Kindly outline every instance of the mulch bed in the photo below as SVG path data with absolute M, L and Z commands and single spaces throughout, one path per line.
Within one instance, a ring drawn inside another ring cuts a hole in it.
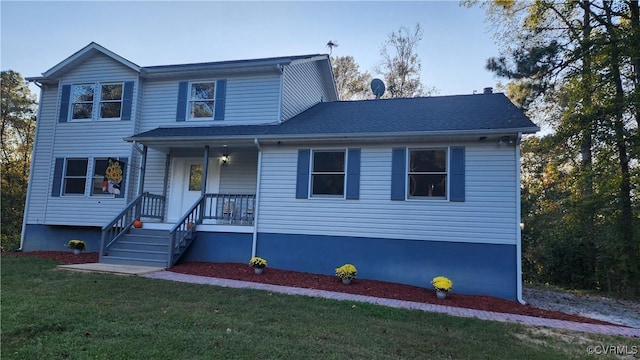
M 258 276 L 248 264 L 228 263 L 191 262 L 176 265 L 167 270 L 172 272 L 253 282 L 347 293 L 409 301 L 498 312 L 586 323 L 621 326 L 612 323 L 520 304 L 516 302 L 487 296 L 464 295 L 453 292 L 448 294 L 446 299 L 438 299 L 433 290 L 414 286 L 371 280 L 356 279 L 349 285 L 342 284 L 338 278 L 334 276 L 307 273 L 269 268 L 265 268 L 264 273 Z M 74 264 L 98 262 L 98 253 L 84 253 L 76 255 L 70 252 L 44 251 L 37 252 L 25 252 L 3 253 L 3 256 L 32 256 L 53 259 L 65 264 Z

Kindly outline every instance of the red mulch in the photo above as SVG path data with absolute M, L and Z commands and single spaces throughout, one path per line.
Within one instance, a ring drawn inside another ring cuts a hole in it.
M 315 274 L 269 268 L 265 268 L 264 273 L 258 276 L 248 264 L 228 263 L 191 262 L 173 266 L 169 270 L 173 272 L 196 275 L 231 279 L 294 287 L 307 288 L 410 301 L 448 306 L 515 314 L 585 323 L 609 325 L 616 325 L 607 322 L 564 313 L 555 311 L 541 309 L 511 301 L 487 296 L 465 295 L 453 292 L 448 294 L 446 299 L 437 299 L 434 290 L 414 286 L 371 280 L 356 279 L 349 285 L 342 284 L 337 277 L 333 276 Z M 66 264 L 73 264 L 98 262 L 98 253 L 83 253 L 75 256 L 72 252 L 42 251 L 37 252 L 27 252 L 3 253 L 3 256 L 32 256 L 53 259 Z

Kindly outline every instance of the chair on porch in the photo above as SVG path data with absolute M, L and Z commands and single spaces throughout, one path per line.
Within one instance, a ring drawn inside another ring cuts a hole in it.
M 252 200 L 248 200 L 245 209 L 244 214 L 241 219 L 241 223 L 244 222 L 248 222 L 246 223 L 251 224 L 253 223 L 254 213 L 254 201 Z
M 222 216 L 223 214 L 223 219 L 228 220 L 228 223 L 231 224 L 233 223 L 235 210 L 235 201 L 229 200 L 225 200 L 223 207 Z

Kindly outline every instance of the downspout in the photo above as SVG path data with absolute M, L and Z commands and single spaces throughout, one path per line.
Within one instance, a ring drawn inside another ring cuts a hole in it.
M 23 213 L 23 219 L 22 223 L 20 245 L 17 251 L 22 251 L 26 232 L 27 212 L 29 208 L 28 205 L 32 188 L 32 181 L 28 181 L 25 201 L 25 205 Z M 39 129 L 38 122 L 41 118 L 41 111 L 42 107 L 39 103 L 38 110 L 36 116 L 36 123 L 33 140 L 31 155 L 31 161 L 30 166 L 29 177 L 33 174 L 33 170 L 35 162 L 35 155 L 37 134 Z M 40 88 L 40 95 L 39 99 L 42 101 L 43 94 L 43 90 L 42 85 L 34 81 L 34 84 Z M 45 207 L 45 215 L 46 213 L 46 205 Z M 47 199 L 49 195 L 48 193 Z
M 254 138 L 254 144 L 258 151 L 257 177 L 256 188 L 256 196 L 254 206 L 254 219 L 252 239 L 252 257 L 256 256 L 257 245 L 258 225 L 259 204 L 261 183 L 261 173 L 262 153 L 262 149 L 257 138 Z
M 137 146 L 134 140 L 134 148 L 140 152 L 142 156 L 140 168 L 139 181 L 138 186 L 138 190 L 136 196 L 136 197 L 142 194 L 143 194 L 144 189 L 144 185 L 146 170 L 146 166 L 148 147 L 144 144 L 141 152 Z
M 284 66 L 280 64 L 277 65 L 277 66 L 280 73 L 279 94 L 279 101 L 277 113 L 277 119 L 278 123 L 279 123 L 283 122 L 282 115 L 283 100 L 284 80 Z M 254 143 L 257 143 L 257 139 L 255 139 Z M 258 143 L 258 148 L 260 148 Z M 261 151 L 260 149 L 259 152 Z
M 517 301 L 525 306 L 526 302 L 522 296 L 522 246 L 521 242 L 522 238 L 521 233 L 521 186 L 520 177 L 521 173 L 520 168 L 520 146 L 522 135 L 519 131 L 516 143 L 515 152 L 516 180 L 517 178 L 516 195 L 516 262 L 517 280 L 516 278 Z

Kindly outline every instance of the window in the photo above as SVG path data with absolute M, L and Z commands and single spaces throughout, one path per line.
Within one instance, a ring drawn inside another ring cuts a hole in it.
M 408 179 L 408 198 L 423 198 L 428 197 L 443 198 L 447 197 L 447 149 L 409 149 L 409 156 Z
M 92 84 L 82 84 L 78 85 L 73 85 L 71 91 L 72 115 L 72 119 L 91 119 L 93 115 L 93 107 L 95 86 Z
M 61 90 L 60 105 L 58 115 L 58 122 L 96 120 L 131 120 L 132 109 L 134 104 L 133 99 L 134 81 L 126 81 L 124 82 L 114 82 L 75 84 L 66 84 L 61 86 Z
M 123 83 L 117 83 L 115 84 L 101 84 L 100 107 L 100 118 L 120 118 L 121 116 L 122 103 L 123 93 Z
M 124 198 L 124 180 L 126 176 L 126 164 L 129 159 L 125 157 L 117 158 L 107 158 L 55 158 L 51 197 L 57 197 L 71 195 L 86 195 L 87 184 L 89 185 L 90 196 L 113 195 L 117 198 Z
M 197 83 L 191 83 L 189 99 L 189 110 L 190 118 L 213 118 L 214 112 L 215 82 L 201 82 Z
M 345 151 L 314 151 L 312 159 L 311 178 L 311 192 L 312 196 L 344 196 L 345 182 Z
M 202 189 L 202 181 L 203 169 L 202 165 L 191 165 L 190 167 L 189 186 L 189 191 L 201 191 Z
M 66 159 L 64 176 L 63 195 L 70 195 L 74 194 L 81 195 L 85 193 L 88 159 Z
M 115 158 L 95 158 L 93 170 L 91 195 L 119 195 L 123 179 L 125 163 Z
M 108 166 L 108 159 L 104 158 L 96 158 L 94 161 L 94 166 L 92 182 L 92 187 L 91 194 L 93 195 L 108 194 L 108 183 L 106 179 L 106 170 Z

